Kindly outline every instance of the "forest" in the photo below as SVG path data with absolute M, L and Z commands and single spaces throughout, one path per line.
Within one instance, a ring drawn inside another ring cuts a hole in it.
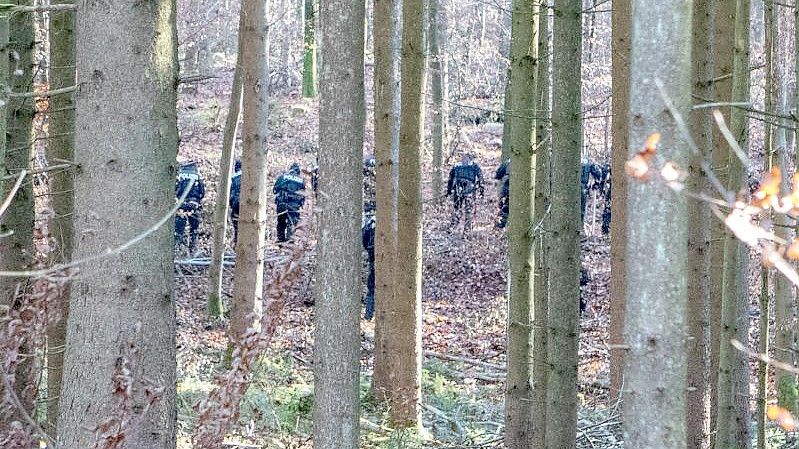
M 0 184 L 0 449 L 233 449 L 568 448 L 693 449 L 799 448 L 799 333 L 796 298 L 799 273 L 799 3 L 794 0 L 180 0 L 123 1 L 15 0 L 0 5 Z

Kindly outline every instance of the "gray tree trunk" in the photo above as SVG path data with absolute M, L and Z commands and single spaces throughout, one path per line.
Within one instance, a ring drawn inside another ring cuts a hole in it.
M 302 86 L 303 96 L 307 98 L 314 98 L 317 94 L 317 73 L 315 23 L 314 0 L 304 0 L 304 43 L 303 66 L 303 77 Z
M 623 341 L 624 315 L 626 292 L 627 211 L 627 179 L 624 169 L 624 165 L 627 158 L 629 137 L 629 94 L 630 80 L 632 9 L 631 0 L 614 0 L 612 15 L 612 114 L 612 131 L 613 145 L 611 161 L 612 184 L 611 197 L 611 211 L 612 217 L 610 239 L 611 275 L 610 284 L 609 362 L 610 378 L 610 398 L 613 402 L 620 397 L 623 381 L 624 352 L 621 348 Z
M 404 0 L 403 13 L 401 91 L 401 118 L 399 142 L 399 191 L 397 233 L 396 290 L 395 305 L 387 319 L 393 322 L 386 346 L 392 370 L 393 389 L 390 393 L 390 412 L 392 420 L 397 427 L 420 426 L 421 376 L 421 300 L 422 238 L 421 171 L 421 149 L 423 137 L 425 48 L 424 43 L 424 9 L 422 0 Z
M 257 327 L 262 312 L 267 190 L 268 89 L 268 68 L 269 31 L 266 19 L 266 8 L 264 0 L 244 0 L 241 9 L 240 30 L 243 92 L 242 145 L 242 168 L 239 228 L 239 235 L 236 247 L 237 260 L 234 275 L 234 291 L 230 314 L 229 334 L 232 343 L 243 337 L 248 328 Z
M 95 256 L 138 235 L 165 216 L 174 204 L 175 160 L 178 141 L 176 118 L 177 50 L 174 2 L 147 3 L 132 9 L 129 4 L 113 0 L 100 9 L 80 2 L 76 14 L 77 74 L 82 83 L 75 97 L 75 161 L 82 168 L 75 176 L 74 260 Z M 119 256 L 99 259 L 83 264 L 80 275 L 74 280 L 68 321 L 63 383 L 59 410 L 58 447 L 86 448 L 95 446 L 95 428 L 109 418 L 125 413 L 132 415 L 130 427 L 122 429 L 127 447 L 169 449 L 175 448 L 175 391 L 176 373 L 175 334 L 175 306 L 172 298 L 173 276 L 173 226 L 165 225 Z M 114 385 L 115 379 L 124 383 L 126 361 L 134 384 L 130 397 Z M 162 390 L 160 398 L 151 404 L 143 384 L 149 381 Z M 113 32 L 114 46 L 110 48 L 106 37 Z M 125 204 L 125 213 L 120 216 L 120 204 Z
M 227 219 L 229 212 L 229 201 L 231 186 L 231 177 L 234 164 L 234 150 L 241 113 L 241 108 L 243 100 L 242 90 L 242 61 L 239 57 L 242 52 L 242 43 L 240 39 L 229 105 L 224 131 L 216 196 L 216 202 L 213 215 L 214 219 L 212 258 L 209 270 L 209 294 L 207 307 L 209 318 L 222 318 L 225 314 L 222 290 L 223 284 L 223 262 L 226 245 L 225 240 L 227 229 Z
M 433 173 L 433 196 L 434 200 L 437 204 L 442 194 L 443 149 L 444 145 L 446 115 L 444 111 L 443 82 L 443 57 L 438 36 L 440 27 L 439 18 L 439 0 L 428 0 L 428 42 L 430 58 L 429 63 L 432 105 L 431 110 L 432 121 L 431 128 L 432 151 L 433 155 L 432 165 Z
M 74 11 L 50 12 L 50 40 L 49 85 L 50 89 L 59 89 L 75 85 L 75 56 Z M 58 319 L 49 319 L 47 335 L 47 432 L 54 437 L 57 422 L 63 363 L 63 355 L 69 306 L 69 289 L 64 289 L 60 302 L 60 308 L 56 312 Z M 73 169 L 52 175 L 52 205 L 55 215 L 50 224 L 50 231 L 58 243 L 58 261 L 65 262 L 71 260 L 72 248 L 74 199 L 73 194 Z M 48 118 L 49 124 L 48 161 L 56 163 L 60 160 L 72 161 L 74 157 L 74 102 L 71 94 L 50 97 Z
M 690 199 L 687 206 L 689 224 L 688 247 L 688 331 L 691 338 L 688 340 L 687 385 L 686 407 L 692 412 L 686 414 L 687 444 L 690 449 L 708 449 L 710 444 L 710 331 L 709 327 L 710 285 L 710 261 L 709 257 L 710 235 L 710 210 L 705 202 Z M 696 98 L 714 99 L 714 84 L 710 81 L 714 74 L 714 40 L 713 18 L 716 0 L 703 0 L 694 2 L 693 51 L 693 93 Z M 712 157 L 713 141 L 713 124 L 709 109 L 700 109 L 691 112 L 692 135 L 700 150 L 701 155 L 692 155 L 689 160 L 687 184 L 691 192 L 708 192 L 710 187 L 701 166 Z
M 534 437 L 541 442 L 541 436 L 533 436 L 531 426 L 533 420 L 531 375 L 532 357 L 532 327 L 533 267 L 532 234 L 529 230 L 533 220 L 534 170 L 535 127 L 536 86 L 538 55 L 538 40 L 539 4 L 533 0 L 515 0 L 512 4 L 512 24 L 510 58 L 510 83 L 509 96 L 514 114 L 509 117 L 511 130 L 509 142 L 511 161 L 508 232 L 509 261 L 508 336 L 507 348 L 508 366 L 505 387 L 505 446 L 509 448 L 529 448 Z
M 672 190 L 660 181 L 646 183 L 630 180 L 627 187 L 628 223 L 627 277 L 624 339 L 626 344 L 623 414 L 624 418 L 625 447 L 643 449 L 686 448 L 686 427 L 687 333 L 687 201 L 685 196 Z M 631 67 L 629 157 L 641 150 L 648 136 L 655 131 L 661 132 L 662 140 L 657 152 L 667 161 L 672 161 L 682 168 L 688 166 L 689 150 L 655 84 L 656 79 L 662 80 L 666 92 L 679 114 L 687 118 L 691 105 L 691 49 L 692 1 L 670 0 L 655 3 L 645 0 L 632 0 L 632 56 Z M 650 64 L 655 53 L 661 61 L 657 66 Z
M 746 356 L 732 347 L 730 341 L 735 338 L 742 342 L 748 342 L 749 319 L 746 268 L 748 264 L 748 248 L 730 232 L 725 235 L 723 275 L 722 308 L 717 389 L 716 449 L 726 449 L 730 447 L 743 448 L 751 447 L 749 400 L 749 368 Z M 736 0 L 735 40 L 732 97 L 734 101 L 749 101 L 749 91 L 750 73 L 749 68 L 750 0 Z M 748 153 L 748 119 L 743 110 L 736 108 L 731 110 L 730 129 L 742 149 Z M 743 186 L 747 185 L 745 168 L 739 158 L 731 152 L 729 159 L 728 190 L 735 192 Z
M 359 448 L 359 377 L 360 361 L 361 259 L 360 234 L 362 203 L 362 168 L 365 110 L 363 67 L 364 23 L 365 5 L 363 1 L 329 0 L 321 3 L 321 41 L 322 61 L 320 73 L 320 148 L 325 149 L 319 153 L 320 184 L 319 251 L 318 257 L 314 363 L 314 447 L 333 449 Z

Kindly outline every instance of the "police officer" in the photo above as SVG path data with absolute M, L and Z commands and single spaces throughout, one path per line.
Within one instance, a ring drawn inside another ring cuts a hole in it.
M 479 191 L 482 197 L 484 192 L 482 173 L 480 166 L 474 160 L 474 155 L 470 153 L 464 153 L 459 163 L 451 168 L 447 188 L 446 196 L 452 195 L 453 203 L 453 210 L 451 222 L 451 230 L 456 227 L 460 219 L 460 214 L 464 213 L 464 234 L 470 230 L 474 204 L 474 194 Z
M 240 203 L 241 181 L 242 170 L 241 167 L 241 161 L 237 159 L 234 165 L 234 172 L 231 179 L 229 202 L 230 216 L 233 225 L 234 237 L 234 244 L 237 240 L 239 219 Z
M 509 191 L 510 169 L 510 159 L 506 159 L 496 170 L 494 178 L 500 183 L 499 194 L 499 220 L 496 225 L 500 229 L 506 227 L 509 213 Z
M 191 186 L 177 212 L 175 222 L 175 229 L 174 233 L 176 246 L 186 246 L 186 241 L 185 232 L 188 224 L 190 237 L 189 244 L 189 251 L 192 252 L 195 250 L 201 218 L 202 207 L 201 203 L 205 193 L 205 189 L 203 181 L 199 173 L 197 165 L 193 160 L 180 165 L 175 186 L 176 198 L 183 196 L 187 189 Z
M 291 239 L 294 229 L 300 218 L 300 209 L 304 206 L 305 196 L 300 192 L 305 190 L 305 184 L 303 179 L 300 174 L 300 168 L 297 163 L 293 163 L 287 172 L 281 175 L 276 181 L 273 190 L 277 212 L 277 242 L 284 242 Z
M 611 191 L 611 186 L 610 179 L 611 173 L 609 164 L 601 165 L 588 162 L 581 163 L 581 220 L 584 221 L 589 191 L 596 190 L 604 199 L 604 209 L 602 215 L 602 233 L 608 235 L 611 217 L 610 203 Z
M 375 231 L 376 223 L 374 209 L 374 204 L 370 203 L 366 207 L 361 231 L 362 243 L 363 248 L 367 251 L 368 261 L 368 268 L 369 272 L 367 280 L 367 295 L 365 301 L 365 319 L 370 320 L 374 317 L 375 293 L 375 252 L 374 248 L 375 238 Z

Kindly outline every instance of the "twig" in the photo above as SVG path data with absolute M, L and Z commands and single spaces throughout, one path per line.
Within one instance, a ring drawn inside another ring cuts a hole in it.
M 17 93 L 11 92 L 7 93 L 9 98 L 44 98 L 62 94 L 74 92 L 76 90 L 76 86 L 71 86 L 63 88 L 50 90 L 46 91 Z
M 12 188 L 7 197 L 1 205 L 0 203 L 0 218 L 1 218 L 11 203 L 13 198 L 16 194 L 20 187 L 27 173 L 26 169 L 22 169 L 17 176 L 17 180 L 15 184 Z
M 26 6 L 14 6 L 8 9 L 11 14 L 18 13 L 27 13 L 46 12 L 69 11 L 75 11 L 78 7 L 74 4 L 56 4 L 54 5 L 48 5 Z M 4 8 L 0 8 L 1 11 Z
M 2 379 L 5 392 L 12 403 L 22 417 L 34 430 L 38 434 L 40 438 L 44 438 L 48 444 L 48 448 L 56 448 L 55 441 L 50 438 L 49 436 L 27 412 L 21 402 L 15 391 L 13 389 L 8 380 L 8 376 L 4 374 L 0 374 L 0 378 Z
M 430 357 L 437 358 L 450 361 L 455 361 L 486 368 L 490 369 L 499 370 L 505 370 L 507 366 L 498 364 L 494 364 L 474 359 L 458 356 L 447 354 L 427 350 L 423 352 L 425 356 Z
M 176 202 L 175 206 L 157 222 L 153 226 L 119 246 L 111 248 L 107 248 L 104 252 L 71 262 L 55 265 L 51 267 L 39 270 L 23 271 L 0 271 L 0 277 L 43 277 L 56 272 L 114 255 L 118 254 L 137 244 L 146 238 L 170 220 L 181 206 L 191 190 L 194 183 L 192 179 L 189 184 L 181 196 Z
M 778 369 L 779 369 L 796 374 L 799 374 L 799 368 L 793 365 L 784 362 L 778 361 L 766 354 L 756 352 L 747 348 L 739 341 L 732 338 L 731 343 L 733 347 L 749 356 L 759 360 Z
M 27 173 L 31 175 L 41 174 L 47 172 L 59 170 L 76 166 L 76 164 L 72 163 L 66 163 L 64 164 L 57 164 L 31 170 L 30 169 Z M 9 175 L 2 177 L 3 181 L 16 178 L 19 175 L 13 174 Z

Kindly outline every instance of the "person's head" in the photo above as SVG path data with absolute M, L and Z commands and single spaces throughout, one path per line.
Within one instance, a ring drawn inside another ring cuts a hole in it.
M 295 162 L 295 163 L 292 164 L 289 169 L 289 172 L 293 174 L 298 175 L 300 174 L 300 168 L 299 164 Z
M 179 173 L 190 173 L 194 174 L 198 173 L 197 163 L 194 161 L 186 161 L 188 162 L 181 163 L 179 167 Z
M 242 166 L 241 161 L 240 159 L 236 159 L 234 163 L 234 172 L 240 172 Z
M 461 163 L 465 164 L 469 164 L 473 162 L 474 160 L 474 155 L 472 152 L 466 151 L 462 153 L 461 158 Z

